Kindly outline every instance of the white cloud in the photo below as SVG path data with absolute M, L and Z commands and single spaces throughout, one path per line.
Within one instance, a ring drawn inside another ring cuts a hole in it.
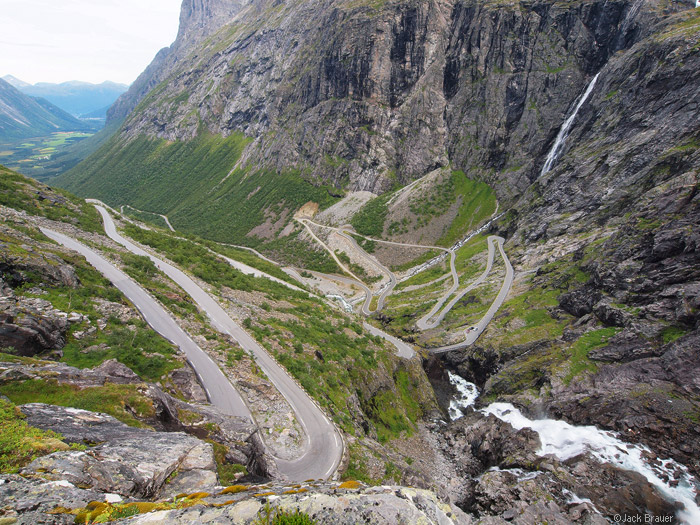
M 78 80 L 98 83 L 107 80 L 130 84 L 150 62 L 158 50 L 171 44 L 177 33 L 181 0 L 0 0 L 0 77 L 8 73 L 31 84 L 39 81 L 54 82 Z

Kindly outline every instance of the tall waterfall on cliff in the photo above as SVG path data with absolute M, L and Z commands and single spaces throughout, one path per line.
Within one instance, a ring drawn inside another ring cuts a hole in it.
M 541 176 L 550 171 L 560 152 L 567 138 L 574 121 L 579 111 L 590 95 L 601 72 L 595 75 L 585 91 L 578 101 L 573 110 L 562 126 L 559 132 L 542 168 L 540 175 Z

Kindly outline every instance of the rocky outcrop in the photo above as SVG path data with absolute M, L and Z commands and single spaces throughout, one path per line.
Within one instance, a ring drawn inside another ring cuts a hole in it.
M 66 333 L 71 323 L 83 322 L 83 316 L 74 312 L 68 313 L 55 309 L 50 302 L 37 298 L 28 298 L 15 295 L 14 289 L 23 286 L 27 286 L 40 280 L 51 286 L 79 287 L 79 280 L 73 267 L 66 264 L 62 259 L 48 252 L 37 252 L 33 246 L 23 244 L 10 251 L 5 244 L 0 244 L 0 348 L 19 355 L 30 356 L 53 350 L 59 351 L 66 343 Z
M 71 324 L 84 321 L 83 316 L 74 312 L 68 313 L 56 309 L 47 301 L 36 298 L 15 297 L 11 290 L 6 290 L 10 295 L 0 297 L 0 347 L 6 352 L 24 356 L 32 356 L 49 351 L 59 351 L 66 344 L 66 334 Z
M 92 489 L 79 488 L 67 481 L 49 481 L 40 478 L 30 479 L 17 475 L 2 474 L 0 478 L 0 520 L 6 520 L 4 523 L 24 525 L 73 525 L 75 521 L 75 515 L 55 511 L 62 509 L 84 508 L 91 502 L 105 500 L 105 494 Z M 112 501 L 119 500 L 121 497 L 112 499 Z
M 257 498 L 239 494 L 237 502 L 217 508 L 208 508 L 201 506 L 183 510 L 164 511 L 133 519 L 132 523 L 171 524 L 200 523 L 230 523 L 251 524 L 265 513 L 264 506 L 269 503 L 272 517 L 277 509 L 292 513 L 298 510 L 306 514 L 317 523 L 332 525 L 353 525 L 361 522 L 379 525 L 437 523 L 447 525 L 466 525 L 474 522 L 458 508 L 440 500 L 435 494 L 429 491 L 404 487 L 363 487 L 359 484 L 348 487 L 333 485 L 319 485 L 284 491 L 282 487 L 263 487 L 259 489 L 265 496 Z
M 222 413 L 212 405 L 189 403 L 178 399 L 165 392 L 157 385 L 144 383 L 132 370 L 115 360 L 109 360 L 92 369 L 80 369 L 52 361 L 41 361 L 31 364 L 16 362 L 0 362 L 0 384 L 28 380 L 48 380 L 77 387 L 81 389 L 104 386 L 111 383 L 136 385 L 140 394 L 152 408 L 151 415 L 141 417 L 142 423 L 160 431 L 183 432 L 198 438 L 216 442 L 226 447 L 226 462 L 248 466 L 249 471 L 261 476 L 278 477 L 275 461 L 266 451 L 258 435 L 257 428 L 246 419 Z M 47 428 L 65 435 L 68 441 L 80 443 L 80 435 L 86 435 L 84 443 L 92 444 L 101 441 L 98 437 L 92 436 L 89 428 L 84 429 L 76 428 L 67 435 L 60 429 L 61 421 L 54 421 L 58 428 L 51 427 L 53 419 L 28 414 L 29 423 L 40 428 Z M 97 429 L 110 428 L 110 424 L 100 422 Z
M 74 268 L 55 255 L 45 252 L 37 253 L 32 246 L 24 245 L 20 246 L 21 255 L 14 255 L 6 249 L 7 245 L 2 244 L 0 248 L 0 277 L 4 283 L 13 289 L 30 282 L 38 275 L 46 283 L 53 286 L 64 286 L 75 288 L 79 285 L 79 280 L 75 272 Z
M 463 417 L 442 428 L 441 448 L 456 466 L 462 482 L 461 486 L 452 486 L 453 496 L 463 510 L 481 516 L 495 515 L 510 520 L 517 517 L 516 523 L 535 523 L 541 520 L 551 523 L 568 523 L 581 520 L 586 523 L 607 523 L 599 513 L 609 517 L 620 514 L 643 516 L 648 509 L 655 515 L 673 517 L 675 510 L 641 475 L 620 469 L 608 464 L 601 464 L 591 456 L 584 454 L 561 463 L 552 456 L 539 456 L 540 441 L 536 433 L 527 429 L 516 431 L 509 424 L 495 418 L 470 411 Z M 593 503 L 585 503 L 586 498 Z
M 5 383 L 16 380 L 39 379 L 50 378 L 58 383 L 75 385 L 80 388 L 102 386 L 108 383 L 125 384 L 139 384 L 143 381 L 129 368 L 115 360 L 108 360 L 93 369 L 81 369 L 58 362 L 50 361 L 38 361 L 29 364 L 20 362 L 0 362 L 0 383 Z
M 60 312 L 52 312 L 42 311 L 29 307 L 24 307 L 18 303 L 0 300 L 0 346 L 4 351 L 23 356 L 33 356 L 51 350 L 60 350 L 66 343 L 66 332 L 69 326 L 66 313 Z M 59 313 L 64 315 L 53 315 Z
M 696 400 L 700 394 L 700 357 L 697 350 L 700 344 L 700 335 L 695 332 L 662 347 L 658 356 L 639 357 L 622 364 L 604 366 L 594 375 L 568 388 L 557 389 L 549 406 L 550 412 L 557 417 L 562 417 L 576 424 L 593 424 L 618 431 L 629 441 L 646 443 L 661 457 L 672 457 L 700 475 L 700 465 L 697 459 L 700 453 L 700 425 L 696 422 L 700 407 Z
M 132 498 L 151 498 L 159 495 L 169 477 L 173 474 L 175 482 L 180 475 L 196 475 L 206 481 L 204 485 L 214 486 L 218 484 L 212 446 L 184 433 L 176 432 L 156 432 L 130 427 L 105 414 L 97 414 L 82 410 L 44 405 L 23 405 L 20 409 L 26 414 L 33 425 L 43 429 L 51 429 L 63 435 L 68 442 L 84 442 L 100 443 L 85 450 L 58 452 L 36 459 L 20 471 L 23 476 L 41 475 L 44 479 L 62 481 L 106 493 L 113 493 Z

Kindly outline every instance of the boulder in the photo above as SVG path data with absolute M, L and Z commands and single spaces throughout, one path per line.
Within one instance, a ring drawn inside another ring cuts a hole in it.
M 62 316 L 54 310 L 40 311 L 12 299 L 1 299 L 0 304 L 0 347 L 7 349 L 11 347 L 13 353 L 23 356 L 33 356 L 49 350 L 59 350 L 66 344 L 66 332 L 69 326 L 67 316 Z
M 70 525 L 74 523 L 75 516 L 69 513 L 55 512 L 61 508 L 68 509 L 82 508 L 92 501 L 105 501 L 105 494 L 91 489 L 79 488 L 66 480 L 54 481 L 47 481 L 39 478 L 29 479 L 16 475 L 0 475 L 0 523 L 15 523 L 19 525 Z
M 40 475 L 46 479 L 58 481 L 66 480 L 72 484 L 126 497 L 151 498 L 159 495 L 167 479 L 175 472 L 177 477 L 191 471 L 209 471 L 215 479 L 215 466 L 212 446 L 192 436 L 179 432 L 157 432 L 126 426 L 110 416 L 69 408 L 44 405 L 23 405 L 20 410 L 30 415 L 29 421 L 40 428 L 53 430 L 63 435 L 70 441 L 89 440 L 100 444 L 89 449 L 58 452 L 37 459 L 20 471 L 24 475 Z M 38 419 L 44 416 L 49 420 L 44 424 Z M 47 413 L 50 409 L 54 412 L 53 416 Z

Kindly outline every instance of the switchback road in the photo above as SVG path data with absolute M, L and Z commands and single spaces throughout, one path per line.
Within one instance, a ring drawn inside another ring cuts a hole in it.
M 316 404 L 306 393 L 287 373 L 254 339 L 229 317 L 220 305 L 188 276 L 176 267 L 152 255 L 119 234 L 110 214 L 100 205 L 96 206 L 103 218 L 107 235 L 116 242 L 122 245 L 135 254 L 149 257 L 157 267 L 177 283 L 198 305 L 210 318 L 213 326 L 218 330 L 231 336 L 247 351 L 254 357 L 257 363 L 278 390 L 290 404 L 306 434 L 306 444 L 304 452 L 298 459 L 289 461 L 277 458 L 276 462 L 281 473 L 292 481 L 301 481 L 308 479 L 325 479 L 331 476 L 337 469 L 343 454 L 343 441 L 335 427 Z M 221 379 L 212 379 L 202 376 L 205 386 L 211 382 L 218 383 Z
M 164 308 L 143 288 L 124 273 L 91 249 L 68 236 L 42 227 L 42 233 L 62 245 L 81 254 L 94 267 L 115 285 L 136 307 L 150 326 L 161 335 L 178 346 L 185 355 L 202 382 L 211 403 L 226 413 L 246 418 L 252 421 L 252 415 L 238 392 L 215 363 L 180 327 Z

